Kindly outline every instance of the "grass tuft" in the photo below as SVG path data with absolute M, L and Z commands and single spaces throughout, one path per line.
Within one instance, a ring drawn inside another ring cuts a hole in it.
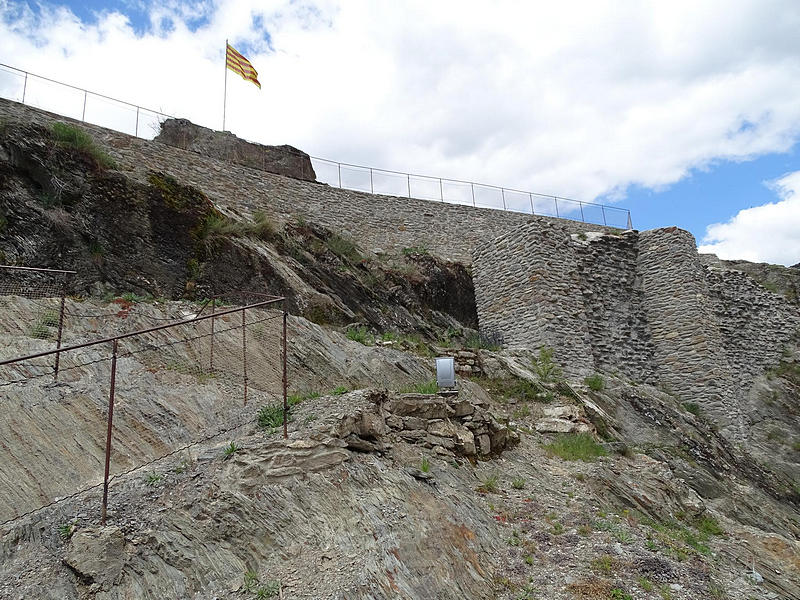
M 581 434 L 565 434 L 560 436 L 552 443 L 544 446 L 550 453 L 563 459 L 572 461 L 581 460 L 587 462 L 593 461 L 599 457 L 607 456 L 608 454 L 604 447 L 597 443 L 591 435 L 583 433 Z
M 63 147 L 72 149 L 92 159 L 99 168 L 104 169 L 112 169 L 116 168 L 116 163 L 106 152 L 97 147 L 91 136 L 84 130 L 76 126 L 61 122 L 54 122 L 51 129 L 57 144 Z

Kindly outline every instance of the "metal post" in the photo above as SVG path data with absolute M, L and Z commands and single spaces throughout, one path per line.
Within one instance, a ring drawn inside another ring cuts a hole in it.
M 407 174 L 408 195 L 409 198 L 411 198 L 410 176 L 410 174 Z
M 439 178 L 440 188 L 440 198 L 442 202 L 444 202 L 443 193 L 443 185 L 442 180 L 443 179 Z
M 471 187 L 473 204 L 474 208 L 476 206 L 475 199 L 474 183 L 470 183 Z
M 105 467 L 103 495 L 101 517 L 101 524 L 105 526 L 107 513 L 108 487 L 110 464 L 110 456 L 112 435 L 114 402 L 115 394 L 115 386 L 118 340 L 114 338 L 113 343 L 110 388 L 107 423 L 107 434 L 105 454 Z
M 244 405 L 247 405 L 248 384 L 247 369 L 247 360 L 246 337 L 246 309 L 242 308 L 242 346 L 243 368 L 244 399 Z
M 559 217 L 558 206 L 557 198 L 555 196 L 554 198 L 554 202 L 556 214 L 557 217 Z
M 214 369 L 214 348 L 215 326 L 215 320 L 214 316 L 215 308 L 215 298 L 216 297 L 212 296 L 211 301 L 211 325 L 210 348 L 210 372 L 213 373 Z
M 504 188 L 501 188 L 501 192 L 503 205 L 503 209 L 506 210 L 507 210 L 505 198 Z
M 584 222 L 585 222 L 584 214 L 583 209 L 582 202 L 579 202 L 581 214 L 581 221 Z
M 81 122 L 85 122 L 85 115 L 86 107 L 88 92 L 84 90 L 84 97 L 83 110 Z
M 140 107 L 137 106 L 136 113 L 136 118 L 135 133 L 135 137 L 138 137 L 138 131 L 139 117 Z
M 373 173 L 372 168 L 369 169 L 370 175 L 370 183 L 371 193 L 374 193 L 373 178 Z
M 532 197 L 532 193 L 529 193 L 529 197 L 531 206 L 531 214 L 533 215 L 535 214 L 534 205 Z
M 22 99 L 22 102 L 24 105 L 25 101 L 27 85 L 28 74 L 29 73 L 25 72 L 24 83 Z
M 605 206 L 601 205 L 601 209 L 603 217 L 604 225 L 607 226 L 606 217 L 604 207 Z
M 631 230 L 633 229 L 631 217 L 629 209 L 627 212 L 627 227 L 630 231 Z
M 338 178 L 339 188 L 342 188 L 341 175 L 341 164 L 339 163 L 337 163 L 338 169 Z
M 283 324 L 283 349 L 282 366 L 283 372 L 282 376 L 283 394 L 283 419 L 284 439 L 288 439 L 288 394 L 287 365 L 287 318 L 286 301 L 284 301 Z
M 61 293 L 58 328 L 56 350 L 60 349 L 62 340 L 63 328 L 65 309 L 66 282 L 62 283 Z M 54 379 L 56 382 L 58 379 L 60 360 L 60 351 L 55 354 Z

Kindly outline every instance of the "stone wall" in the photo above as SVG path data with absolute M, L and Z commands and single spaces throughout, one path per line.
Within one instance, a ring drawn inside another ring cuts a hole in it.
M 704 270 L 700 263 L 693 236 L 688 232 L 673 227 L 643 232 L 639 236 L 639 253 L 637 266 L 645 301 L 647 319 L 655 350 L 654 357 L 660 381 L 672 393 L 685 400 L 703 399 L 703 408 L 727 426 L 737 417 L 730 402 L 731 382 L 729 369 L 722 353 L 722 337 L 715 317 Z
M 424 246 L 439 257 L 470 264 L 473 249 L 526 223 L 545 224 L 555 222 L 572 231 L 610 229 L 578 222 L 453 204 L 338 189 L 327 185 L 274 174 L 225 161 L 156 141 L 148 141 L 97 126 L 90 125 L 0 98 L 0 119 L 48 126 L 55 121 L 71 122 L 83 128 L 117 161 L 119 168 L 144 183 L 150 170 L 172 175 L 181 183 L 199 188 L 223 211 L 235 217 L 247 218 L 259 210 L 280 224 L 301 217 L 352 237 L 365 251 L 397 252 L 407 247 Z
M 741 391 L 756 376 L 777 365 L 782 353 L 800 329 L 800 312 L 797 305 L 759 285 L 748 275 L 720 264 L 710 267 L 701 263 L 692 235 L 675 227 L 638 233 L 576 235 L 554 224 L 547 227 L 526 226 L 476 250 L 472 264 L 480 329 L 502 334 L 509 346 L 533 348 L 552 346 L 557 360 L 571 375 L 584 375 L 593 369 L 624 374 L 634 380 L 661 385 L 683 401 L 696 402 L 724 430 L 739 432 L 743 426 L 738 399 Z

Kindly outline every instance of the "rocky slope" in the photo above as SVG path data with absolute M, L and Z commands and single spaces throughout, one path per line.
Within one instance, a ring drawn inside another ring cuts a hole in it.
M 78 270 L 66 307 L 65 343 L 75 343 L 182 319 L 207 309 L 210 295 L 242 303 L 241 290 L 285 295 L 290 312 L 287 361 L 293 398 L 288 440 L 283 440 L 275 417 L 280 393 L 280 320 L 259 320 L 249 341 L 250 402 L 242 403 L 237 333 L 232 318 L 219 318 L 215 370 L 206 368 L 211 344 L 202 325 L 184 339 L 156 332 L 120 352 L 108 523 L 99 524 L 109 358 L 108 345 L 67 353 L 57 383 L 47 360 L 0 368 L 0 394 L 5 415 L 0 427 L 0 598 L 146 598 L 515 599 L 800 599 L 800 352 L 789 342 L 773 369 L 749 370 L 738 410 L 747 412 L 748 433 L 738 441 L 720 433 L 724 420 L 661 384 L 615 370 L 613 361 L 558 365 L 547 348 L 500 349 L 497 341 L 470 335 L 478 324 L 470 269 L 433 257 L 420 247 L 393 254 L 367 252 L 354 241 L 306 220 L 287 218 L 279 225 L 255 213 L 224 211 L 199 189 L 184 185 L 167 173 L 151 171 L 144 180 L 116 170 L 99 147 L 36 124 L 5 123 L 0 126 L 0 247 L 6 261 Z M 51 349 L 57 298 L 24 294 L 20 277 L 10 276 L 0 303 L 0 357 Z M 457 395 L 432 393 L 433 355 L 454 355 L 461 379 Z M 735 265 L 744 290 L 756 279 L 790 296 L 793 285 L 768 268 Z M 626 245 L 626 237 L 597 235 L 595 247 Z M 612 305 L 611 280 L 593 282 Z

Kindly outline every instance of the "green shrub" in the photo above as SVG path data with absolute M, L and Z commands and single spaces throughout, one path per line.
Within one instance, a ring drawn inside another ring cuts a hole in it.
M 45 340 L 52 339 L 53 333 L 47 325 L 41 321 L 37 321 L 31 328 L 28 333 L 29 337 L 37 339 Z
M 722 535 L 724 531 L 715 518 L 709 515 L 705 515 L 695 521 L 695 527 L 702 533 L 708 535 Z
M 415 392 L 421 394 L 436 394 L 439 390 L 437 382 L 434 380 L 426 382 L 417 384 L 414 389 Z
M 609 455 L 604 447 L 597 443 L 590 434 L 582 433 L 580 434 L 566 434 L 559 436 L 553 443 L 544 446 L 549 452 L 563 459 L 572 461 L 579 460 L 590 462 L 600 457 Z
M 253 215 L 253 222 L 248 229 L 248 233 L 253 236 L 264 240 L 268 240 L 275 236 L 275 227 L 266 214 L 260 211 L 256 211 Z
M 345 394 L 349 391 L 347 387 L 343 386 L 338 386 L 331 391 L 331 395 L 341 395 Z
M 74 521 L 60 525 L 58 527 L 58 531 L 62 539 L 66 540 L 70 538 L 73 534 L 77 527 L 78 521 L 74 519 Z
M 331 234 L 326 241 L 326 245 L 334 254 L 351 263 L 357 263 L 362 261 L 363 259 L 356 245 L 351 240 L 336 234 Z
M 471 333 L 464 339 L 464 347 L 475 350 L 482 349 L 493 351 L 499 351 L 502 347 L 502 339 L 498 336 L 485 333 Z
M 234 441 L 232 441 L 223 449 L 223 456 L 225 459 L 229 458 L 235 454 L 241 448 L 236 445 Z
M 420 470 L 424 473 L 429 473 L 430 471 L 430 463 L 428 458 L 427 457 L 423 457 L 421 463 L 421 465 Z
M 423 245 L 411 247 L 406 247 L 402 249 L 402 253 L 404 256 L 421 255 L 428 255 L 429 253 L 428 249 Z
M 690 413 L 698 417 L 700 416 L 701 410 L 698 404 L 694 402 L 685 402 L 681 404 L 685 410 Z
M 146 484 L 151 487 L 155 487 L 160 484 L 163 479 L 163 475 L 159 473 L 155 472 L 151 472 L 146 476 L 145 481 Z
M 533 367 L 535 372 L 541 381 L 547 383 L 560 381 L 563 377 L 562 371 L 553 360 L 553 349 L 548 347 L 543 347 L 539 349 L 538 356 L 532 360 Z
M 584 383 L 593 391 L 599 392 L 604 389 L 604 379 L 600 374 L 595 373 L 595 374 L 588 376 L 584 379 Z
M 61 122 L 56 122 L 52 124 L 52 132 L 57 144 L 63 147 L 72 149 L 92 159 L 97 166 L 103 169 L 112 169 L 116 168 L 116 163 L 108 154 L 96 146 L 94 141 L 88 133 L 82 129 L 76 126 Z
M 259 411 L 257 417 L 257 424 L 262 429 L 269 430 L 283 426 L 284 412 L 283 406 L 276 404 L 272 405 L 264 405 Z
M 521 477 L 517 477 L 512 480 L 512 487 L 515 489 L 520 490 L 524 488 L 526 483 L 525 479 Z
M 346 333 L 346 337 L 351 340 L 368 346 L 374 344 L 374 336 L 369 332 L 365 326 L 360 326 L 358 327 L 349 327 Z
M 482 482 L 475 490 L 482 493 L 497 493 L 499 489 L 499 479 L 497 475 L 491 475 L 484 478 Z

